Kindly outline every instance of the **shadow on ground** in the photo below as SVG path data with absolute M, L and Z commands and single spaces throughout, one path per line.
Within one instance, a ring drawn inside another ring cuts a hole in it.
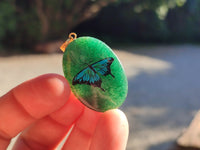
M 156 146 L 152 145 L 148 150 L 200 150 L 200 149 L 196 148 L 188 147 L 183 147 L 178 145 L 173 141 L 169 141 L 167 142 L 161 143 L 158 145 L 154 145 Z
M 199 52 L 200 47 L 188 45 L 184 45 L 182 46 L 175 46 L 139 48 L 131 48 L 123 54 L 123 52 L 120 53 L 120 58 L 125 65 L 125 69 L 127 73 L 129 85 L 129 93 L 127 99 L 123 105 L 122 109 L 127 115 L 130 125 L 130 135 L 127 150 L 169 150 L 170 145 L 173 145 L 177 137 L 180 135 L 184 128 L 188 126 L 194 115 L 200 107 L 199 99 L 200 95 L 199 91 L 200 79 L 199 81 L 200 71 L 200 50 Z

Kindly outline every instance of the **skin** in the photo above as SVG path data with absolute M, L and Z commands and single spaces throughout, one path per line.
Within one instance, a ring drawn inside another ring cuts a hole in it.
M 0 98 L 0 149 L 5 150 L 9 144 L 11 139 L 21 132 L 21 134 L 18 139 L 13 148 L 13 150 L 48 150 L 55 149 L 72 127 L 72 130 L 62 149 L 63 150 L 78 150 L 82 149 L 87 150 L 100 150 L 104 149 L 109 150 L 125 150 L 128 137 L 128 123 L 125 114 L 118 109 L 115 109 L 102 113 L 91 110 L 78 101 L 75 96 L 71 93 L 69 85 L 64 77 L 56 74 L 46 74 L 25 82 L 16 87 Z

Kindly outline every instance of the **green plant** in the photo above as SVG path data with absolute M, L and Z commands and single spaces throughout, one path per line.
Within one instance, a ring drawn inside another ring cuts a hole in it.
M 10 3 L 6 1 L 1 1 L 0 4 L 0 46 L 1 44 L 1 43 L 4 38 L 7 34 L 12 33 L 16 30 L 16 24 L 15 9 L 13 5 L 10 5 Z

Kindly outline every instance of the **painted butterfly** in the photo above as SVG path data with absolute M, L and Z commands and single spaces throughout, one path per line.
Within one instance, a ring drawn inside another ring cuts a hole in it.
M 99 75 L 101 75 L 106 76 L 110 74 L 113 78 L 115 77 L 111 72 L 111 71 L 110 67 L 115 58 L 109 57 L 104 59 L 103 59 L 94 63 L 89 65 L 85 68 L 78 73 L 76 75 L 73 79 L 72 84 L 72 85 L 81 84 L 85 84 L 90 85 L 94 87 L 99 87 L 102 91 L 106 92 L 105 91 L 101 86 L 102 81 Z

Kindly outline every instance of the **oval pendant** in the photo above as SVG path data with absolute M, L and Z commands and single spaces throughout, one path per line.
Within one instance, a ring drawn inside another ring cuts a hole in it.
M 126 75 L 122 66 L 119 60 L 112 50 L 103 42 L 95 38 L 91 37 L 80 37 L 71 41 L 63 47 L 66 48 L 63 57 L 63 69 L 65 77 L 68 81 L 70 85 L 72 91 L 77 98 L 84 104 L 88 107 L 96 111 L 104 112 L 110 109 L 118 108 L 124 101 L 126 97 L 128 88 Z

